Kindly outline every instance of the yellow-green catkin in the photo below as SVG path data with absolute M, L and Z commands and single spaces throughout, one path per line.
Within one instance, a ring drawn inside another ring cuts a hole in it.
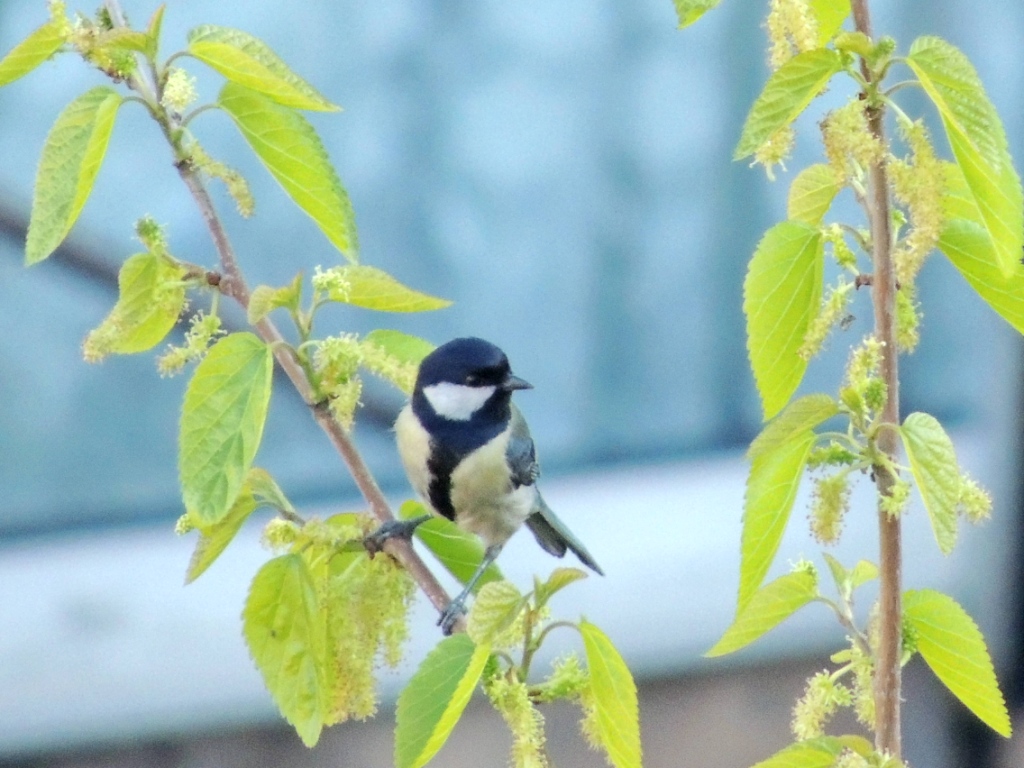
M 549 764 L 545 750 L 544 719 L 530 699 L 528 686 L 520 680 L 499 674 L 485 685 L 485 692 L 510 729 L 513 739 L 510 764 L 516 768 L 548 768 Z
M 769 40 L 769 62 L 773 70 L 777 69 L 798 54 L 818 47 L 818 28 L 817 21 L 807 0 L 771 0 L 767 19 L 765 24 Z
M 835 325 L 842 322 L 848 315 L 848 308 L 850 296 L 855 285 L 841 276 L 837 284 L 829 288 L 829 292 L 823 300 L 818 313 L 811 323 L 805 335 L 803 343 L 798 351 L 799 356 L 805 360 L 809 360 L 821 350 L 830 332 Z
M 198 142 L 192 142 L 188 149 L 189 158 L 194 167 L 208 176 L 224 183 L 229 194 L 234 201 L 238 212 L 243 218 L 251 217 L 255 208 L 255 201 L 247 182 L 243 176 L 237 171 L 210 156 Z
M 158 371 L 161 376 L 172 376 L 182 371 L 186 364 L 199 359 L 203 357 L 213 340 L 224 333 L 219 316 L 214 314 L 209 315 L 200 310 L 191 319 L 190 329 L 186 332 L 183 344 L 179 346 L 170 346 L 166 352 L 156 360 Z
M 363 348 L 355 334 L 343 334 L 324 339 L 317 345 L 313 358 L 314 369 L 316 373 L 318 386 L 321 394 L 329 399 L 332 412 L 342 425 L 348 429 L 352 427 L 355 411 L 359 405 L 362 385 L 357 371 L 363 360 Z
M 378 344 L 364 340 L 361 344 L 362 365 L 370 372 L 390 382 L 407 394 L 411 394 L 414 387 L 418 369 L 417 364 L 399 360 Z
M 852 701 L 850 691 L 845 686 L 833 679 L 827 671 L 823 671 L 810 678 L 805 689 L 805 693 L 794 706 L 791 729 L 797 740 L 803 740 L 823 736 L 825 727 L 840 707 L 849 705 Z
M 855 186 L 860 184 L 866 169 L 878 162 L 884 157 L 884 148 L 880 141 L 870 131 L 863 101 L 856 99 L 828 114 L 821 125 L 824 147 L 831 168 L 841 183 Z
M 405 641 L 408 637 L 408 612 L 415 593 L 415 585 L 408 573 L 386 555 L 372 558 L 361 556 L 353 566 L 328 579 L 324 603 L 328 613 L 328 637 L 333 654 L 331 659 L 333 688 L 328 697 L 325 724 L 334 724 L 350 719 L 364 719 L 374 714 L 377 707 L 375 669 L 380 662 L 392 668 L 400 662 Z
M 839 539 L 846 514 L 849 508 L 850 487 L 847 474 L 841 472 L 835 475 L 817 479 L 814 485 L 810 517 L 810 528 L 816 540 L 825 545 L 834 545 Z
M 910 151 L 909 159 L 889 158 L 889 175 L 897 201 L 904 205 L 908 213 L 910 230 L 894 250 L 893 256 L 897 280 L 904 286 L 912 283 L 928 255 L 937 244 L 943 225 L 943 206 L 942 202 L 946 179 L 943 163 L 936 156 L 928 132 L 922 121 L 910 122 L 903 120 L 900 124 L 900 131 Z
M 968 475 L 962 472 L 960 479 L 958 509 L 971 523 L 979 523 L 991 517 L 992 499 L 989 493 Z
M 922 317 L 920 306 L 916 298 L 916 285 L 912 282 L 901 283 L 900 289 L 896 292 L 895 301 L 896 327 L 896 341 L 899 351 L 908 353 L 913 352 L 919 342 L 919 328 Z
M 175 113 L 182 113 L 198 98 L 195 86 L 196 81 L 194 77 L 185 70 L 177 67 L 171 67 L 167 74 L 161 98 L 161 105 Z
M 771 181 L 775 180 L 774 166 L 778 165 L 785 171 L 785 162 L 791 155 L 795 141 L 795 133 L 792 126 L 786 125 L 779 129 L 755 151 L 753 163 L 764 167 L 767 178 Z

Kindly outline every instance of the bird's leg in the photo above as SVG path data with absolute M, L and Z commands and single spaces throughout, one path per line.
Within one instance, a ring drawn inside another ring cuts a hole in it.
M 451 634 L 456 621 L 466 612 L 465 602 L 486 570 L 495 561 L 502 549 L 502 544 L 495 544 L 486 548 L 484 557 L 477 569 L 468 581 L 458 596 L 451 601 L 441 614 L 437 622 L 446 636 Z
M 391 520 L 382 524 L 374 531 L 364 538 L 363 543 L 368 552 L 372 555 L 382 551 L 385 544 L 389 539 L 396 538 L 410 540 L 417 527 L 431 518 L 430 513 L 418 517 L 402 520 Z

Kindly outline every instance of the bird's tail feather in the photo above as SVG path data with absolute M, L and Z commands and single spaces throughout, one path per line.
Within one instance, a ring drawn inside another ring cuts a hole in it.
M 542 548 L 549 553 L 557 557 L 563 557 L 567 550 L 571 550 L 581 562 L 600 575 L 604 575 L 602 570 L 584 546 L 546 504 L 541 498 L 540 503 L 540 509 L 529 516 L 525 522 Z

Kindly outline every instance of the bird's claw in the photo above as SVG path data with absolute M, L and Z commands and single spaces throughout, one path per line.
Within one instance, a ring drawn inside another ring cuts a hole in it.
M 410 540 L 416 528 L 430 516 L 403 520 L 391 520 L 383 523 L 374 531 L 363 538 L 363 545 L 371 556 L 383 551 L 384 546 L 388 540 L 395 538 Z
M 449 637 L 452 633 L 455 625 L 466 613 L 466 609 L 462 598 L 457 598 L 451 601 L 445 609 L 441 613 L 437 623 L 441 628 L 444 635 Z

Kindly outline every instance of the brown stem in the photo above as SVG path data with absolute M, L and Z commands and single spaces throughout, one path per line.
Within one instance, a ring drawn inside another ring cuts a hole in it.
M 901 524 L 898 517 L 891 517 L 880 505 L 878 511 L 880 546 L 879 638 L 876 658 L 875 691 L 875 745 L 877 750 L 899 758 L 901 754 L 901 672 L 902 638 L 901 573 L 902 563 Z M 869 168 L 870 191 L 867 202 L 872 236 L 873 290 L 876 337 L 882 342 L 881 374 L 887 386 L 887 402 L 880 416 L 881 423 L 897 425 L 899 421 L 898 359 L 895 314 L 896 279 L 892 256 L 892 242 L 889 188 L 885 158 Z M 853 0 L 852 7 L 856 29 L 871 38 L 872 34 L 868 0 Z M 896 479 L 887 466 L 880 464 L 873 467 L 879 496 L 890 496 Z M 882 105 L 873 103 L 868 109 L 869 130 L 885 146 Z M 893 458 L 898 448 L 897 429 L 883 429 L 878 432 L 878 449 Z M 870 88 L 873 76 L 866 62 L 862 61 L 862 73 Z
M 305 402 L 310 405 L 313 416 L 342 458 L 375 517 L 382 523 L 396 519 L 371 472 L 346 431 L 329 410 L 317 403 L 313 385 L 279 330 L 269 318 L 265 318 L 255 325 L 258 334 L 272 349 L 278 363 Z M 237 301 L 244 310 L 248 308 L 250 293 L 232 246 L 207 190 L 195 168 L 181 153 L 174 140 L 170 124 L 160 123 L 175 153 L 178 172 L 200 210 L 214 243 L 223 273 L 219 283 L 220 291 Z M 384 544 L 385 550 L 399 561 L 438 610 L 444 610 L 451 602 L 450 597 L 408 541 L 393 537 Z M 114 24 L 125 25 L 124 16 L 117 0 L 104 0 Z M 455 628 L 465 628 L 460 621 Z

